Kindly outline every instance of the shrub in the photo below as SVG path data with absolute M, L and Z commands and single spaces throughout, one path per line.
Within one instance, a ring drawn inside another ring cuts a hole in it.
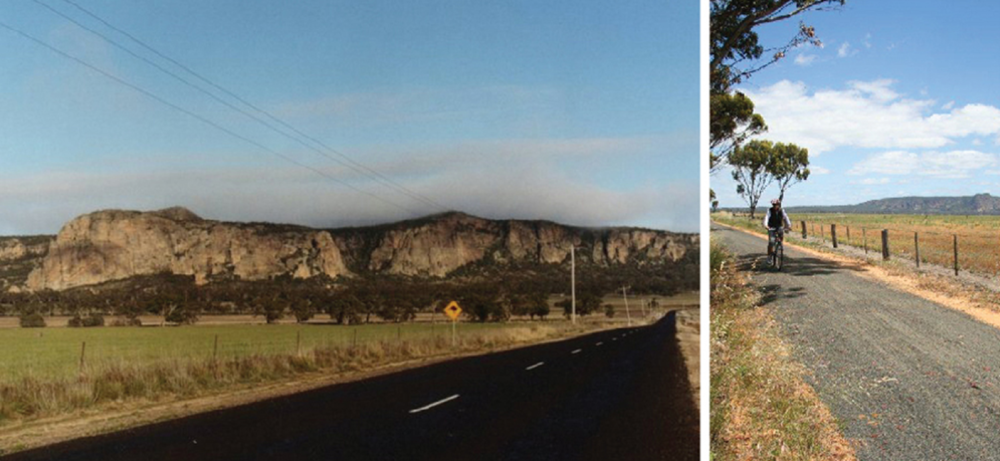
M 78 313 L 68 321 L 68 327 L 96 327 L 105 325 L 105 321 L 103 315 L 99 314 L 91 314 L 86 317 L 81 317 Z
M 102 314 L 94 313 L 83 319 L 83 327 L 97 327 L 105 325 L 105 320 Z
M 32 313 L 28 314 L 25 314 L 20 317 L 20 326 L 24 328 L 39 328 L 46 327 L 46 323 L 43 316 L 39 313 Z
M 75 328 L 84 326 L 83 325 L 83 319 L 77 314 L 68 320 L 67 326 L 70 327 Z
M 170 307 L 164 316 L 164 321 L 181 325 L 188 324 L 192 324 L 196 323 L 198 318 L 196 313 L 194 311 L 178 306 L 170 306 Z

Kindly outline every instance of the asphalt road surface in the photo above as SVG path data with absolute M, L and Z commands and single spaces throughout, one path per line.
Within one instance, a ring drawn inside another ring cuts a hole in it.
M 783 328 L 786 339 L 793 345 L 794 357 L 814 374 L 807 378 L 841 424 L 845 437 L 858 442 L 857 454 L 860 460 L 1000 460 L 1000 331 L 963 314 L 852 273 L 855 269 L 844 268 L 785 246 L 785 266 L 779 274 L 768 269 L 765 264 L 766 240 L 713 225 L 710 237 L 736 252 L 744 268 L 754 271 L 753 281 L 765 291 L 765 300 Z
M 225 410 L 201 414 L 106 435 L 77 440 L 11 455 L 8 460 L 188 460 L 635 460 L 698 460 L 698 414 L 692 400 L 687 375 L 675 336 L 673 312 L 653 326 L 605 331 L 563 341 L 441 363 L 350 383 L 341 384 Z

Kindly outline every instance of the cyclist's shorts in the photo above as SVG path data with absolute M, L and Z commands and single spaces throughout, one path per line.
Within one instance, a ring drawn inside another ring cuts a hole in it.
M 769 244 L 772 245 L 776 242 L 778 235 L 782 233 L 780 230 L 770 229 L 768 231 L 769 240 Z

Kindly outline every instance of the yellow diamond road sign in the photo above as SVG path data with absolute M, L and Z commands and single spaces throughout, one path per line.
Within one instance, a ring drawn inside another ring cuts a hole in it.
M 453 301 L 445 307 L 444 311 L 447 316 L 453 320 L 456 320 L 462 311 L 457 302 Z

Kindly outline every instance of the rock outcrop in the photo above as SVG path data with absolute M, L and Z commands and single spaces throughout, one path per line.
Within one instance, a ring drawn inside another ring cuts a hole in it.
M 571 247 L 576 245 L 578 262 L 610 266 L 629 264 L 644 265 L 688 260 L 697 262 L 698 235 L 631 228 L 592 229 L 572 227 L 544 221 L 489 220 L 454 212 L 387 225 L 325 231 L 296 226 L 232 223 L 205 220 L 184 208 L 174 208 L 151 212 L 107 210 L 81 216 L 67 223 L 52 242 L 42 263 L 29 274 L 26 286 L 30 289 L 63 289 L 138 276 L 166 273 L 194 276 L 197 284 L 223 278 L 257 280 L 280 276 L 309 277 L 324 275 L 331 277 L 382 274 L 428 277 L 446 277 L 458 269 L 475 264 L 560 264 L 568 262 Z
M 22 260 L 28 258 L 43 256 L 47 250 L 47 242 L 41 244 L 37 243 L 26 242 L 18 238 L 9 238 L 0 240 L 0 263 L 4 263 Z
M 516 262 L 523 263 L 557 264 L 568 261 L 572 245 L 577 247 L 577 256 L 581 261 L 607 266 L 619 264 L 679 261 L 691 251 L 698 251 L 698 238 L 697 234 L 678 234 L 660 231 L 630 228 L 589 229 L 571 227 L 544 221 L 524 221 L 516 220 L 500 221 L 488 220 L 459 213 L 446 213 L 408 224 L 404 223 L 383 232 L 371 254 L 368 269 L 375 272 L 412 276 L 427 276 L 442 277 L 461 267 L 490 258 L 499 264 Z
M 272 225 L 238 224 L 204 220 L 187 210 L 175 208 L 148 213 L 112 210 L 101 211 L 78 217 L 64 226 L 50 246 L 48 253 L 41 266 L 29 275 L 26 286 L 31 289 L 63 289 L 144 275 L 167 273 L 194 276 L 196 283 L 203 283 L 215 277 L 237 277 L 250 281 L 289 274 L 304 278 L 322 274 L 333 277 L 348 274 L 339 250 L 328 232 L 303 229 L 275 229 Z

